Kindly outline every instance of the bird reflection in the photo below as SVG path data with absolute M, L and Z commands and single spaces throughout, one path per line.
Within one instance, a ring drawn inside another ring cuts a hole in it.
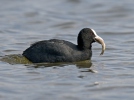
M 45 67 L 62 67 L 70 65 L 74 65 L 78 68 L 80 69 L 81 68 L 89 68 L 93 65 L 92 64 L 90 60 L 86 60 L 86 61 L 77 62 L 73 62 L 63 63 L 65 62 L 59 63 L 33 63 L 33 65 L 32 66 L 36 68 Z
M 30 67 L 35 68 L 39 68 L 54 67 L 52 68 L 62 67 L 70 65 L 75 65 L 79 70 L 80 68 L 80 72 L 89 72 L 96 73 L 96 70 L 95 72 L 92 68 L 91 70 L 92 62 L 93 61 L 89 60 L 77 62 L 73 62 L 63 63 L 65 62 L 59 63 L 32 63 L 27 59 L 23 56 L 18 54 L 19 55 L 15 54 L 13 55 L 7 55 L 3 57 L 1 57 L 0 61 L 6 62 L 13 65 L 16 64 L 23 64 L 27 67 L 29 68 Z
M 98 72 L 94 70 L 90 67 L 92 67 L 92 63 L 91 60 L 88 60 L 79 62 L 67 63 L 35 63 L 31 65 L 32 64 L 28 65 L 25 66 L 29 67 L 40 68 L 53 67 L 53 68 L 62 67 L 70 65 L 75 65 L 79 70 L 80 68 L 80 72 L 89 72 L 94 73 Z

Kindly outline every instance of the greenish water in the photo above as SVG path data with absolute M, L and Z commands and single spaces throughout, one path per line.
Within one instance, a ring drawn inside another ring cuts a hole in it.
M 124 0 L 120 1 L 114 0 L 96 0 L 92 1 L 88 0 L 57 0 L 53 1 L 47 0 L 0 0 L 0 56 L 2 59 L 0 62 L 0 100 L 65 100 L 133 100 L 134 96 L 133 94 L 134 90 L 134 78 L 134 38 L 133 40 L 134 34 L 134 25 L 133 21 L 134 17 L 134 1 L 130 0 Z M 85 27 L 89 27 L 94 29 L 100 37 L 101 36 L 105 41 L 106 43 L 106 50 L 103 56 L 99 56 L 101 49 L 101 45 L 95 43 L 92 45 L 93 55 L 91 61 L 70 63 L 33 64 L 27 60 L 21 55 L 23 51 L 27 48 L 33 43 L 37 41 L 50 39 L 54 38 L 59 39 L 63 39 L 77 44 L 77 35 L 80 30 Z
M 15 54 L 13 55 L 8 55 L 1 57 L 0 61 L 6 62 L 10 64 L 32 64 L 32 62 L 31 62 L 26 58 L 20 54 Z

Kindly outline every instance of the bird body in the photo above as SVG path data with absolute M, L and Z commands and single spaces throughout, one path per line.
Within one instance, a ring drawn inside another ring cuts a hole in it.
M 50 63 L 57 62 L 73 62 L 87 60 L 91 58 L 92 52 L 92 51 L 88 49 L 84 50 L 82 50 L 77 46 L 79 45 L 76 45 L 70 42 L 64 40 L 52 39 L 50 40 L 46 40 L 37 42 L 31 45 L 31 47 L 25 50 L 23 54 L 26 57 L 30 60 L 35 63 L 44 62 L 52 62 Z
M 74 62 L 88 60 L 91 58 L 92 54 L 92 44 L 93 42 L 97 42 L 101 44 L 102 44 L 102 53 L 101 53 L 102 55 L 105 49 L 105 44 L 102 38 L 98 36 L 94 30 L 89 28 L 83 28 L 79 33 L 77 38 L 77 42 L 78 44 L 76 45 L 68 41 L 55 39 L 45 40 L 37 42 L 33 44 L 28 48 L 24 51 L 22 55 L 24 56 L 30 61 L 34 63 L 38 63 L 47 62 L 51 63 L 60 62 Z M 96 37 L 98 38 L 95 38 Z

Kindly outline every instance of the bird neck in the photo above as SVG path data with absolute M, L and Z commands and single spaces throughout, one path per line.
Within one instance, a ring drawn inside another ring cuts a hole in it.
M 91 43 L 88 43 L 90 42 L 85 39 L 83 39 L 83 37 L 79 35 L 77 39 L 78 48 L 83 49 L 91 49 L 92 46 Z

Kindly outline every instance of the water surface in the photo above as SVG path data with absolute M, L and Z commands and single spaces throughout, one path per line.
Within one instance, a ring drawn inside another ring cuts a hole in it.
M 11 64 L 6 62 L 0 61 L 0 100 L 42 100 L 98 100 L 133 100 L 134 96 L 134 84 L 133 86 L 134 80 L 133 81 L 134 73 L 134 51 L 133 53 L 134 47 L 133 45 L 134 41 L 134 27 L 133 29 L 134 23 L 133 24 L 134 14 L 134 0 L 124 0 L 120 1 L 114 0 L 92 0 L 94 1 L 86 0 L 55 0 L 50 2 L 50 0 L 0 0 L 0 56 L 10 55 L 15 54 L 20 54 L 33 43 L 40 40 L 50 39 L 54 38 L 67 40 L 76 44 L 78 32 L 84 27 L 88 27 L 92 28 L 105 40 L 107 48 L 103 56 L 99 56 L 101 50 L 101 46 L 95 42 L 92 47 L 93 53 L 92 58 L 90 62 L 80 63 L 76 63 L 56 64 L 48 65 L 40 64 L 42 65 L 28 64 Z

